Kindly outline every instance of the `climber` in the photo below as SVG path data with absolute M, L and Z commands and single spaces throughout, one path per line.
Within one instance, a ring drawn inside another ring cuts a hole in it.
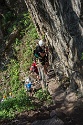
M 25 84 L 24 85 L 27 93 L 28 91 L 30 97 L 31 96 L 33 95 L 32 82 L 31 83 L 30 78 L 28 78 L 25 80 Z
M 42 89 L 44 86 L 44 89 L 46 85 L 45 81 L 46 82 L 48 77 L 47 72 L 48 70 L 47 69 L 49 64 L 48 61 L 48 48 L 46 48 L 44 43 L 43 40 L 40 40 L 38 44 L 39 44 L 36 48 L 37 55 L 39 56 L 38 59 L 38 64 L 39 76 L 42 80 L 42 85 L 43 85 Z
M 33 62 L 30 68 L 31 73 L 35 73 L 33 74 L 36 75 L 36 79 L 40 80 L 39 79 L 39 74 L 37 66 L 36 59 L 33 59 Z

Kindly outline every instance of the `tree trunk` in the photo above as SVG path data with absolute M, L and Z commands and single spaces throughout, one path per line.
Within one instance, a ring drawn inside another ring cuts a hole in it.
M 83 49 L 83 21 L 83 6 L 82 8 L 83 3 L 82 0 L 59 0 L 36 0 L 26 0 L 28 7 L 35 25 L 40 36 L 41 39 L 43 35 L 45 35 L 46 42 L 47 40 L 49 44 L 50 44 L 52 52 L 51 55 L 52 53 L 51 63 L 57 75 L 60 76 L 64 75 L 70 79 L 71 86 L 74 90 L 75 85 L 78 85 L 79 88 L 82 93 L 83 79 L 83 61 L 81 60 Z

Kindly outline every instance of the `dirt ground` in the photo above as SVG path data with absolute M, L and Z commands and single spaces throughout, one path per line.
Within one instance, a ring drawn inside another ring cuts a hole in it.
M 83 125 L 83 98 L 78 96 L 78 94 L 70 89 L 65 87 L 61 85 L 61 86 L 57 84 L 55 78 L 53 77 L 49 80 L 48 85 L 48 89 L 50 93 L 52 96 L 54 102 L 53 105 L 47 106 L 49 107 L 41 106 L 41 108 L 35 110 L 27 111 L 21 113 L 17 115 L 15 119 L 10 120 L 6 119 L 4 120 L 0 120 L 0 125 L 32 125 L 33 122 L 39 120 L 41 120 L 42 123 L 42 120 L 51 119 L 51 113 L 53 116 L 53 118 L 56 114 L 56 117 L 63 121 L 64 125 Z M 53 111 L 54 113 L 54 114 L 52 113 Z M 34 100 L 35 102 L 35 99 Z
M 76 107 L 75 108 L 72 113 L 68 114 L 68 113 L 66 114 L 62 112 L 59 111 L 60 107 L 60 104 L 59 104 L 52 106 L 49 107 L 44 109 L 44 108 L 42 109 L 41 107 L 40 111 L 30 111 L 21 113 L 17 115 L 15 119 L 9 120 L 8 119 L 0 121 L 0 125 L 32 125 L 32 123 L 36 120 L 44 120 L 52 117 L 50 117 L 50 112 L 55 109 L 56 109 L 57 113 L 56 112 L 57 117 L 63 121 L 64 123 L 64 125 L 83 125 L 83 105 L 82 101 L 79 100 L 79 105 Z

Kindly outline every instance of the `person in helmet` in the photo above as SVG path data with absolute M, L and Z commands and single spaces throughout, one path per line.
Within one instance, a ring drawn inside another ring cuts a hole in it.
M 36 59 L 33 59 L 32 66 L 31 64 L 30 71 L 31 75 L 35 78 L 36 82 L 39 83 L 40 77 L 39 78 L 39 73 L 37 65 Z
M 32 64 L 30 68 L 30 71 L 36 73 L 38 76 L 39 74 L 37 66 L 36 60 L 34 59 Z
M 39 42 L 39 51 L 38 49 L 40 58 L 39 59 L 42 65 L 45 66 L 46 66 L 46 67 L 43 68 L 45 68 L 45 72 L 47 75 L 47 68 L 46 70 L 47 65 L 48 59 L 48 49 L 45 48 L 45 44 L 41 39 Z
M 37 48 L 37 51 L 39 58 L 38 57 L 39 64 L 38 68 L 39 66 L 38 70 L 39 68 L 39 76 L 42 80 L 42 85 L 45 86 L 41 88 L 45 88 L 46 84 L 45 83 L 45 79 L 47 82 L 47 75 L 48 61 L 48 51 L 45 46 L 45 44 L 43 40 L 39 40 L 39 43 L 37 44 L 39 44 Z M 45 75 L 44 76 L 44 74 L 45 74 Z
M 32 83 L 28 77 L 25 81 L 24 87 L 25 85 L 26 92 L 29 92 L 29 96 L 32 96 L 33 91 L 32 87 Z

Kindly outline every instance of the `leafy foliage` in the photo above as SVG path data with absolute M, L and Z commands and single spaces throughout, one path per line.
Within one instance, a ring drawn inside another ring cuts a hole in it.
M 47 104 L 51 104 L 52 103 L 52 99 L 48 91 L 46 89 L 43 93 L 43 90 L 41 89 L 37 92 L 36 92 L 35 96 L 41 101 L 46 101 Z
M 21 112 L 25 110 L 34 109 L 34 107 L 31 101 L 27 95 L 26 94 L 24 90 L 21 90 L 17 95 L 16 97 L 8 98 L 4 100 L 4 101 L 0 103 L 0 118 L 11 118 L 15 116 L 17 114 L 15 113 Z
M 81 60 L 83 60 L 83 54 L 82 52 Z
M 10 11 L 5 14 L 3 19 L 2 22 L 3 22 L 2 27 L 4 29 L 5 35 L 5 40 L 8 40 L 9 35 L 15 30 L 19 28 L 19 26 L 21 30 L 20 32 L 20 36 L 17 38 L 15 40 L 11 48 L 12 49 L 10 58 L 8 59 L 9 63 L 7 63 L 7 69 L 2 72 L 0 70 L 0 74 L 3 74 L 0 77 L 1 78 L 3 82 L 2 83 L 1 89 L 0 98 L 1 99 L 3 98 L 3 94 L 6 98 L 0 104 L 0 118 L 13 118 L 16 114 L 25 110 L 30 110 L 35 108 L 35 107 L 32 100 L 30 98 L 26 93 L 25 89 L 24 88 L 24 81 L 23 81 L 26 76 L 28 76 L 30 66 L 31 66 L 33 56 L 33 52 L 32 52 L 34 48 L 35 44 L 34 40 L 38 39 L 38 37 L 39 37 L 33 24 L 29 13 L 23 13 L 18 15 L 18 17 L 13 13 Z M 49 104 L 51 103 L 51 98 L 48 92 L 47 91 L 43 92 L 44 91 L 40 90 L 34 95 L 41 101 L 46 101 L 48 105 Z M 11 98 L 9 94 L 11 92 L 12 94 Z
M 32 49 L 34 46 L 34 40 L 38 38 L 38 35 L 35 28 L 33 24 L 30 16 L 29 13 L 27 13 L 19 14 L 18 17 L 15 17 L 11 12 L 7 12 L 4 16 L 3 21 L 3 26 L 2 24 L 3 29 L 6 29 L 5 32 L 5 40 L 7 40 L 7 39 L 12 32 L 20 27 L 21 29 L 19 38 L 16 38 L 14 44 L 12 45 L 13 49 L 12 57 L 13 58 L 9 59 L 9 64 L 7 64 L 7 70 L 3 71 L 3 73 L 1 72 L 3 75 L 2 74 L 1 79 L 3 79 L 3 86 L 1 86 L 1 91 L 2 89 L 0 96 L 1 94 L 0 99 L 4 96 L 6 97 L 3 102 L 0 103 L 0 118 L 9 118 L 14 117 L 17 112 L 20 112 L 24 110 L 30 110 L 34 108 L 34 104 L 33 106 L 32 102 L 28 96 L 25 91 L 24 86 L 22 82 L 23 80 L 23 75 L 21 78 L 20 74 L 21 72 L 25 74 L 28 75 L 28 73 L 26 74 L 26 73 L 29 69 L 30 66 L 32 62 Z M 12 98 L 9 97 L 9 93 L 11 92 L 12 94 Z M 9 24 L 11 25 L 7 28 L 7 24 Z M 11 19 L 12 17 L 13 19 L 13 20 Z

